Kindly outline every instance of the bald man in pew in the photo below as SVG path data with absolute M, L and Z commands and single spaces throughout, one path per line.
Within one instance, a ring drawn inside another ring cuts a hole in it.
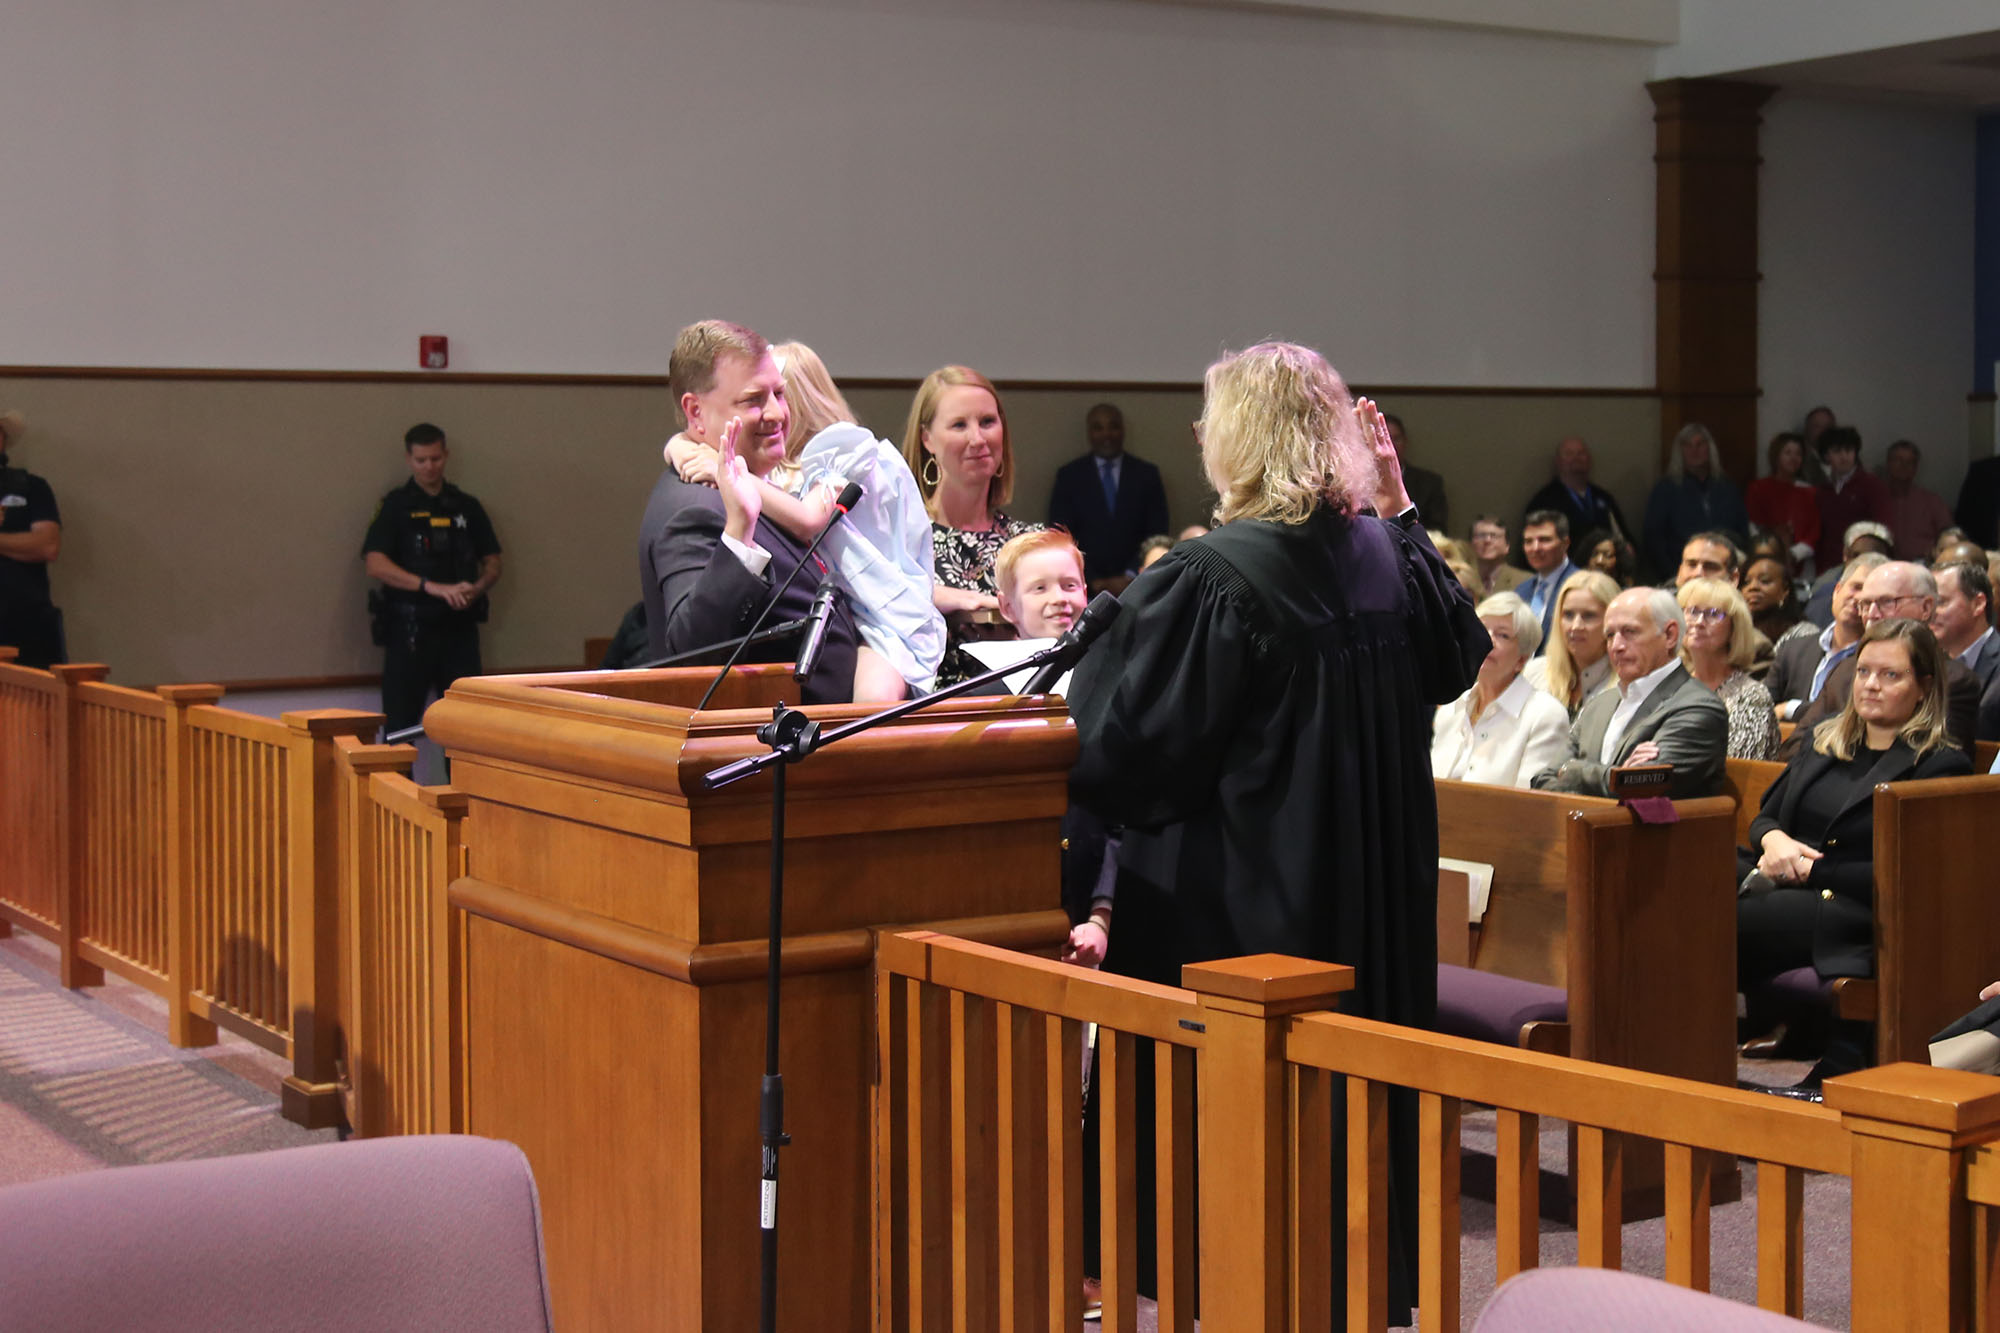
M 1609 796 L 1610 773 L 1619 767 L 1664 764 L 1674 767 L 1664 795 L 1676 800 L 1720 794 L 1728 731 L 1727 710 L 1718 697 L 1687 671 L 1677 655 L 1686 627 L 1674 593 L 1660 588 L 1633 588 L 1614 598 L 1604 617 L 1608 654 L 1617 678 L 1617 690 L 1601 692 L 1582 707 L 1570 730 L 1570 757 L 1531 779 L 1533 788 L 1603 797 Z

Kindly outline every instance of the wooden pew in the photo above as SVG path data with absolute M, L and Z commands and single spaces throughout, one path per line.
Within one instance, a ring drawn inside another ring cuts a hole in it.
M 1473 958 L 1474 970 L 1565 988 L 1568 1023 L 1527 1023 L 1517 1038 L 1523 1048 L 1728 1086 L 1735 1080 L 1734 803 L 1721 797 L 1675 803 L 1680 823 L 1648 826 L 1611 800 L 1437 780 L 1441 855 L 1493 865 L 1493 881 Z M 1656 1145 L 1632 1145 L 1623 1165 L 1623 1205 L 1626 1218 L 1659 1216 L 1664 1206 L 1662 1157 Z M 1575 1214 L 1578 1178 L 1573 1134 L 1567 1180 L 1546 1179 L 1541 1201 L 1548 1214 L 1566 1221 Z M 1716 1159 L 1709 1188 L 1717 1202 L 1740 1197 L 1740 1178 L 1732 1160 Z M 1500 1184 L 1484 1157 L 1466 1160 L 1465 1187 L 1479 1197 L 1493 1197 Z
M 1736 846 L 1749 846 L 1749 826 L 1758 814 L 1765 793 L 1783 771 L 1785 765 L 1779 762 L 1738 759 L 1730 759 L 1725 762 L 1724 794 L 1737 802 L 1735 828 Z
M 1878 1064 L 1900 1061 L 1928 1062 L 1928 1039 L 1949 1022 L 1974 1007 L 1981 987 L 2000 978 L 2000 913 L 1995 913 L 1992 831 L 2000 822 L 2000 777 L 1978 776 L 1886 784 L 1875 789 L 1875 924 L 1877 963 L 1873 1009 Z M 1843 1017 L 1856 1006 L 1842 1002 Z
M 1734 804 L 1720 797 L 1676 803 L 1680 823 L 1648 826 L 1611 800 L 1441 780 L 1437 785 L 1442 855 L 1494 865 L 1493 884 L 1472 964 L 1474 969 L 1565 988 L 1569 994 L 1570 1054 L 1580 1058 L 1718 1083 L 1734 1081 Z

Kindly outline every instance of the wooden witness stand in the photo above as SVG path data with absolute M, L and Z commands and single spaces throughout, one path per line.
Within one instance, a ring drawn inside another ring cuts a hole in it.
M 778 699 L 797 691 L 784 666 L 736 668 L 708 712 L 691 711 L 713 673 L 702 668 L 461 680 L 425 717 L 469 803 L 467 873 L 449 891 L 463 946 L 462 1099 L 466 1132 L 516 1141 L 529 1155 L 542 1198 L 555 1323 L 562 1328 L 754 1328 L 758 1302 L 758 1091 L 762 1070 L 770 780 L 763 776 L 713 794 L 698 789 L 701 773 L 764 750 L 753 734 Z M 1076 739 L 1062 704 L 984 698 L 948 701 L 814 755 L 789 771 L 782 1047 L 790 1135 L 781 1199 L 780 1327 L 863 1327 L 869 1323 L 872 976 L 877 934 L 921 923 L 1014 950 L 1054 951 L 1068 932 L 1059 903 L 1059 826 Z M 821 723 L 866 716 L 867 706 L 813 707 Z

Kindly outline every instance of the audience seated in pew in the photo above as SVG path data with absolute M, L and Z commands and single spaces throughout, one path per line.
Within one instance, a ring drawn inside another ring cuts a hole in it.
M 1607 691 L 1583 706 L 1571 728 L 1569 756 L 1532 779 L 1534 788 L 1606 797 L 1610 770 L 1622 766 L 1665 764 L 1674 769 L 1664 794 L 1675 799 L 1717 794 L 1720 788 L 1728 731 L 1728 711 L 1715 694 L 1692 676 L 1676 656 L 1686 628 L 1675 595 L 1662 589 L 1634 588 L 1616 596 L 1605 615 L 1607 650 L 1619 683 L 1617 693 Z
M 1778 649 L 1772 667 L 1764 679 L 1780 722 L 1791 722 L 1802 709 L 1819 695 L 1828 674 L 1857 649 L 1865 624 L 1858 601 L 1868 574 L 1888 560 L 1881 553 L 1867 552 L 1856 555 L 1843 567 L 1833 585 L 1831 621 L 1813 637 L 1791 637 Z
M 1849 615 L 1857 613 L 1868 626 L 1890 618 L 1907 617 L 1929 626 L 1937 605 L 1937 581 L 1928 569 L 1915 563 L 1890 561 L 1874 567 L 1849 605 Z M 1857 659 L 1851 655 L 1826 672 L 1817 696 L 1794 714 L 1795 731 L 1781 743 L 1776 757 L 1788 761 L 1802 751 L 1819 723 L 1839 714 L 1845 706 Z M 1980 692 L 1978 677 L 1968 668 L 1946 656 L 1943 682 L 1947 697 L 1946 723 L 1949 742 L 1969 753 L 1975 738 Z
M 1542 630 L 1534 614 L 1518 596 L 1504 591 L 1484 599 L 1476 610 L 1494 645 L 1480 666 L 1478 678 L 1470 689 L 1437 712 L 1433 722 L 1432 771 L 1435 777 L 1526 788 L 1533 775 L 1560 761 L 1567 752 L 1568 714 L 1548 693 L 1537 690 L 1523 678 L 1522 667 L 1538 646 Z
M 1751 1008 L 1744 1026 L 1754 1032 L 1769 1026 L 1767 1014 L 1758 1011 L 1765 983 L 1783 973 L 1810 963 L 1822 978 L 1872 975 L 1874 968 L 1873 789 L 1883 782 L 1971 773 L 1970 758 L 1949 743 L 1946 731 L 1946 661 L 1930 629 L 1915 620 L 1878 619 L 1865 633 L 1853 667 L 1854 687 L 1839 715 L 1820 723 L 1810 742 L 1765 794 L 1751 827 L 1750 848 L 1740 852 L 1741 895 L 1738 908 L 1738 982 Z M 1823 1058 L 1790 1094 L 1815 1098 L 1822 1080 L 1869 1064 L 1867 1024 L 1837 1019 Z

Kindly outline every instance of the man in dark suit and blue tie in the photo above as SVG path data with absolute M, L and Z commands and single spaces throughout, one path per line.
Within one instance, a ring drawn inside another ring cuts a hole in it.
M 1523 551 L 1532 575 L 1513 590 L 1530 608 L 1540 621 L 1543 632 L 1543 648 L 1537 650 L 1538 657 L 1544 651 L 1552 633 L 1557 597 L 1563 583 L 1581 570 L 1568 559 L 1570 533 L 1567 517 L 1557 509 L 1533 510 L 1525 516 L 1522 535 Z
M 1063 466 L 1056 475 L 1049 506 L 1049 522 L 1066 527 L 1084 553 L 1087 579 L 1092 583 L 1137 571 L 1138 546 L 1146 537 L 1170 530 L 1164 489 L 1157 466 L 1124 452 L 1125 428 L 1121 411 L 1109 403 L 1092 406 L 1086 418 L 1090 453 Z

